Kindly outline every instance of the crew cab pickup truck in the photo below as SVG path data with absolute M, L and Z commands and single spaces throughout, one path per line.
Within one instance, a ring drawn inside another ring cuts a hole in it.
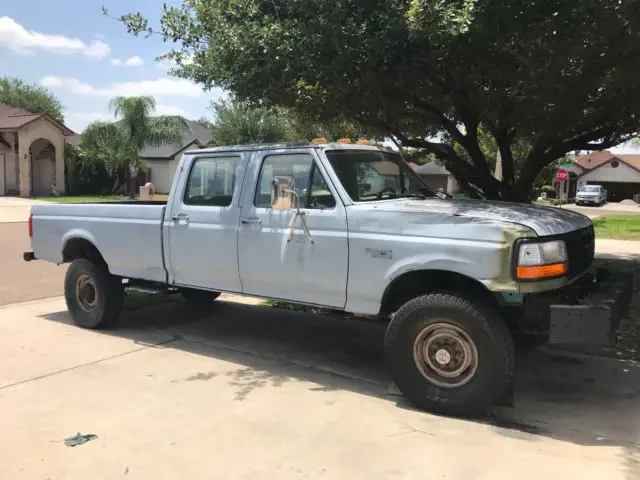
M 187 300 L 207 305 L 223 291 L 353 312 L 362 317 L 389 321 L 384 347 L 394 384 L 412 401 L 425 409 L 452 414 L 476 414 L 503 400 L 512 385 L 514 370 L 514 334 L 533 332 L 546 335 L 557 343 L 607 343 L 628 302 L 630 284 L 602 270 L 594 276 L 589 271 L 594 254 L 594 230 L 590 219 L 572 211 L 531 205 L 438 198 L 399 155 L 386 147 L 359 144 L 321 143 L 220 147 L 186 152 L 179 164 L 167 202 L 137 202 L 33 205 L 29 225 L 33 250 L 24 254 L 25 261 L 38 259 L 58 264 L 69 263 L 64 286 L 67 307 L 76 325 L 87 328 L 111 327 L 120 315 L 125 289 L 141 285 L 180 291 Z
M 602 185 L 592 185 L 590 184 L 581 186 L 576 193 L 575 201 L 576 205 L 597 205 L 599 206 L 605 204 L 607 200 L 607 192 Z

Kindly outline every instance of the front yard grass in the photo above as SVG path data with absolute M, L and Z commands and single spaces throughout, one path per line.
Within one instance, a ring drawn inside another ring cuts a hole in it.
M 640 215 L 619 215 L 621 216 L 600 217 L 594 218 L 593 221 L 597 238 L 601 238 L 625 240 L 640 240 Z

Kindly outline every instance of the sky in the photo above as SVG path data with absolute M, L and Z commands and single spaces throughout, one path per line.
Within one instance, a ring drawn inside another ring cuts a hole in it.
M 223 93 L 218 89 L 206 92 L 193 82 L 168 75 L 168 64 L 154 60 L 170 48 L 159 36 L 134 38 L 118 21 L 101 15 L 101 5 L 107 7 L 111 15 L 117 16 L 124 13 L 139 11 L 153 21 L 160 18 L 162 0 L 50 0 L 0 0 L 0 76 L 8 75 L 45 86 L 63 102 L 66 126 L 79 133 L 93 120 L 112 120 L 108 106 L 109 98 L 119 95 L 154 95 L 157 103 L 156 114 L 182 115 L 187 118 L 213 117 L 208 105 Z
M 32 83 L 38 83 L 48 88 L 63 102 L 66 126 L 79 133 L 92 121 L 114 119 L 108 108 L 109 99 L 114 96 L 153 95 L 157 103 L 156 114 L 179 115 L 192 119 L 203 117 L 211 119 L 210 102 L 222 96 L 223 92 L 217 88 L 207 92 L 191 81 L 169 76 L 167 63 L 154 60 L 171 48 L 158 36 L 134 37 L 116 20 L 102 15 L 101 7 L 105 6 L 114 17 L 129 12 L 140 12 L 156 25 L 161 13 L 161 0 L 32 0 L 0 0 L 0 75 L 15 76 Z M 639 151 L 627 144 L 609 149 L 615 153 L 636 153 Z M 179 5 L 179 0 L 165 1 Z

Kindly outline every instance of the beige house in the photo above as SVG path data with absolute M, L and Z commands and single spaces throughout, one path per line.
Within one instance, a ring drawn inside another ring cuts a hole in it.
M 0 104 L 0 195 L 9 195 L 18 194 L 23 197 L 50 195 L 54 186 L 58 195 L 65 192 L 65 173 L 64 156 L 65 138 L 74 137 L 75 133 L 46 114 L 31 113 L 24 110 Z
M 159 146 L 147 146 L 140 153 L 140 157 L 146 168 L 147 174 L 145 180 L 152 182 L 156 193 L 169 193 L 178 165 L 183 153 L 187 150 L 205 146 L 211 141 L 211 134 L 208 128 L 194 121 L 185 119 L 189 127 L 188 131 L 183 137 L 182 141 L 176 144 L 166 144 Z
M 640 154 L 615 154 L 607 150 L 593 152 L 573 159 L 561 167 L 569 172 L 568 180 L 561 182 L 554 181 L 557 197 L 565 199 L 575 198 L 576 190 L 585 185 L 592 184 L 602 185 L 607 191 L 608 201 L 615 202 L 630 199 L 636 200 L 640 199 Z
M 440 188 L 445 193 L 452 195 L 460 192 L 460 188 L 457 181 L 445 167 L 435 162 L 430 162 L 423 165 L 414 167 L 414 171 L 422 178 L 433 191 L 438 191 Z

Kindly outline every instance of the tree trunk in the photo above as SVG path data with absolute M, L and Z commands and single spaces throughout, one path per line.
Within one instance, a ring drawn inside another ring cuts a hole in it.
M 129 171 L 129 180 L 128 193 L 129 199 L 135 199 L 136 197 L 137 171 L 137 164 L 131 161 Z

